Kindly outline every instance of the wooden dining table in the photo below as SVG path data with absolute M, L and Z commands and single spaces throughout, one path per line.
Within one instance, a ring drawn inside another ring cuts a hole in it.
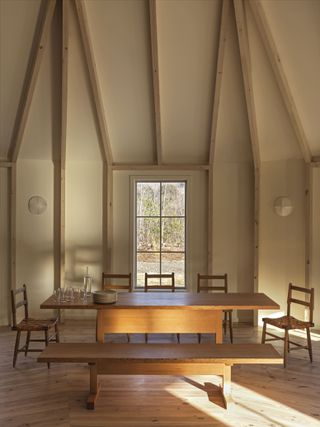
M 110 304 L 98 304 L 93 302 L 92 296 L 87 297 L 85 301 L 78 299 L 67 302 L 58 302 L 55 297 L 51 296 L 41 304 L 40 309 L 82 309 L 97 310 L 97 342 L 104 342 L 104 334 L 111 333 L 212 333 L 216 335 L 216 343 L 222 343 L 222 317 L 223 310 L 251 310 L 266 309 L 275 310 L 280 308 L 278 304 L 263 293 L 235 293 L 219 294 L 178 292 L 174 293 L 166 292 L 154 292 L 148 293 L 138 292 L 119 293 L 117 302 Z

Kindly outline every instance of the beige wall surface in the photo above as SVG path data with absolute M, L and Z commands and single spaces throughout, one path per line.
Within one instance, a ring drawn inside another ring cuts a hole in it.
M 213 273 L 220 274 L 228 273 L 228 282 L 230 292 L 253 292 L 253 243 L 253 219 L 254 207 L 253 192 L 254 188 L 253 177 L 253 167 L 251 163 L 247 162 L 241 163 L 214 163 L 213 208 Z M 252 321 L 252 312 L 248 311 L 238 311 L 238 321 Z
M 17 288 L 26 283 L 30 300 L 29 307 L 30 317 L 49 315 L 40 310 L 40 303 L 53 292 L 53 165 L 51 161 L 25 160 L 19 160 L 17 170 L 17 203 L 16 268 Z M 47 202 L 47 209 L 43 214 L 39 215 L 31 214 L 28 209 L 28 201 L 30 197 L 35 195 L 43 197 Z
M 97 289 L 100 287 L 102 268 L 102 162 L 73 162 L 69 161 L 66 166 L 66 222 L 65 244 L 66 248 L 65 269 L 65 277 L 67 286 L 83 286 L 83 278 L 87 265 L 90 273 L 93 277 L 93 289 Z M 75 318 L 91 317 L 95 315 L 95 312 L 70 310 L 65 313 L 65 318 Z
M 8 194 L 7 189 L 8 179 L 8 170 L 5 168 L 0 168 L 0 325 L 4 325 L 8 324 L 8 316 L 9 312 L 8 308 L 9 298 L 8 286 L 9 278 L 9 231 L 8 227 L 9 223 L 8 219 Z
M 265 162 L 261 163 L 260 211 L 260 221 L 259 228 L 260 238 L 259 261 L 259 292 L 264 292 L 281 305 L 280 312 L 286 312 L 286 301 L 289 281 L 304 286 L 305 280 L 305 192 L 305 165 L 303 161 L 297 160 L 286 161 Z M 282 195 L 291 198 L 293 209 L 292 214 L 286 217 L 276 215 L 273 208 L 274 200 Z M 270 311 L 260 311 L 259 318 L 270 315 Z M 296 314 L 304 315 L 300 311 Z
M 311 264 L 310 287 L 315 287 L 315 300 L 314 321 L 317 326 L 320 326 L 320 167 L 312 169 L 312 211 L 311 234 Z

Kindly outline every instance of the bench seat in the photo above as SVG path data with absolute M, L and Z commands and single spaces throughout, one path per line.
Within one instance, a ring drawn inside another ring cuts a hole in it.
M 136 375 L 222 375 L 222 385 L 221 390 L 226 407 L 231 400 L 231 366 L 235 364 L 283 364 L 283 359 L 271 344 L 135 344 L 85 343 L 60 343 L 58 344 L 50 344 L 41 354 L 38 358 L 38 362 L 73 363 L 88 363 L 90 367 L 90 393 L 87 403 L 87 409 L 94 409 L 94 405 L 99 393 L 97 374 Z

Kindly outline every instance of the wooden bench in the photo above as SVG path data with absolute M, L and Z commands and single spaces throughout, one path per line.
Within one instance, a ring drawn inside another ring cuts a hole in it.
M 221 390 L 226 409 L 231 400 L 231 366 L 235 364 L 283 364 L 283 359 L 271 344 L 220 344 L 216 345 L 210 344 L 114 344 L 92 343 L 60 343 L 58 344 L 50 344 L 41 354 L 38 358 L 38 362 L 75 363 L 88 363 L 90 368 L 90 392 L 87 402 L 87 409 L 93 409 L 99 393 L 99 385 L 97 379 L 98 374 L 122 375 L 222 375 L 222 381 Z

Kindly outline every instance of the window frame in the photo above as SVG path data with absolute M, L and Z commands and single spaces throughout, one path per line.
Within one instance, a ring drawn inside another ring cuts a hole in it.
M 184 251 L 178 251 L 175 253 L 184 253 L 184 286 L 180 286 L 176 288 L 176 291 L 186 291 L 188 287 L 187 283 L 188 271 L 187 265 L 189 232 L 188 221 L 188 194 L 190 185 L 189 181 L 189 177 L 172 175 L 172 176 L 163 177 L 159 176 L 131 176 L 131 194 L 132 192 L 130 213 L 132 248 L 132 257 L 133 287 L 134 291 L 144 291 L 144 286 L 137 286 L 137 227 L 136 202 L 137 204 L 136 193 L 137 183 L 147 183 L 151 182 L 158 183 L 176 183 L 183 182 L 185 185 L 185 209 L 184 216 L 161 216 L 161 196 L 160 199 L 160 215 L 151 217 L 160 219 L 160 231 L 161 229 L 161 218 L 184 218 Z M 160 267 L 161 265 L 161 253 L 171 253 L 161 250 L 161 230 L 160 233 L 160 248 L 159 252 L 156 251 L 151 253 L 160 253 Z

